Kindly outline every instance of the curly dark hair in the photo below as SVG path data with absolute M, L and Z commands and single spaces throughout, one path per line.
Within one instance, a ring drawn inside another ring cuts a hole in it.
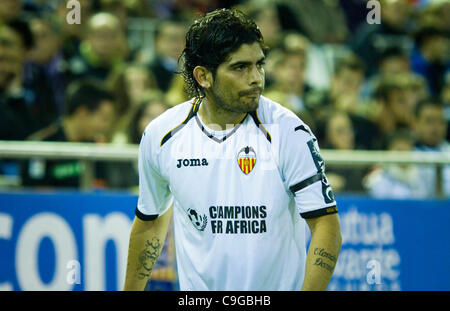
M 186 43 L 185 48 L 180 57 L 184 62 L 182 71 L 181 72 L 187 85 L 187 93 L 192 96 L 196 96 L 200 97 L 204 95 L 204 90 L 198 83 L 193 75 L 193 71 L 196 66 L 203 66 L 212 72 L 214 78 L 218 66 L 225 61 L 229 54 L 237 50 L 243 44 L 251 44 L 255 42 L 259 43 L 264 53 L 268 52 L 267 51 L 262 35 L 255 22 L 243 13 L 237 10 L 227 9 L 219 9 L 206 14 L 206 15 L 200 19 L 195 21 L 190 27 L 186 35 Z

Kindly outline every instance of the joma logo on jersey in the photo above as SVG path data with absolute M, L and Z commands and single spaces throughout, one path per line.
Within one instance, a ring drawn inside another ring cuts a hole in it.
M 203 158 L 204 159 L 177 159 L 178 162 L 176 166 L 177 168 L 181 168 L 182 166 L 186 167 L 187 166 L 207 166 L 208 164 L 207 159 Z

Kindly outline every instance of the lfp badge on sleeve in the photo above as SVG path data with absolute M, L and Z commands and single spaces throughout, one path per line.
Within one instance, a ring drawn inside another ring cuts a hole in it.
M 237 158 L 238 164 L 242 172 L 247 175 L 252 171 L 255 166 L 256 162 L 256 154 L 253 148 L 249 146 L 242 148 L 239 152 Z

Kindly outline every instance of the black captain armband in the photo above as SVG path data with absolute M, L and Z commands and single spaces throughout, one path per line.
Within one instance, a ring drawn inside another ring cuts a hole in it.
M 294 195 L 295 195 L 296 192 L 312 184 L 323 179 L 323 175 L 324 176 L 322 171 L 319 171 L 318 173 L 314 175 L 309 178 L 305 179 L 305 180 L 294 185 L 289 188 Z
M 139 211 L 137 207 L 136 206 L 135 213 L 136 217 L 140 219 L 141 220 L 146 221 L 150 221 L 154 220 L 159 216 L 158 214 L 150 215 L 146 215 Z
M 300 216 L 305 219 L 309 219 L 327 215 L 338 213 L 338 211 L 337 206 L 330 206 L 332 207 L 327 207 L 316 210 L 310 211 L 304 213 L 300 213 Z

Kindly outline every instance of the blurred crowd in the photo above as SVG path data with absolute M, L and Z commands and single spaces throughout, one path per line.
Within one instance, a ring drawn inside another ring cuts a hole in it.
M 361 150 L 436 151 L 449 153 L 450 126 L 450 0 L 374 0 L 379 6 L 368 6 L 366 0 L 102 0 L 78 0 L 81 20 L 80 24 L 67 22 L 73 7 L 68 7 L 69 0 L 0 0 L 0 140 L 27 140 L 138 144 L 144 128 L 149 122 L 167 109 L 189 99 L 184 91 L 184 81 L 177 72 L 180 65 L 179 57 L 184 47 L 184 35 L 191 22 L 203 14 L 217 8 L 237 8 L 252 17 L 259 27 L 269 48 L 266 64 L 266 86 L 264 95 L 289 108 L 308 124 L 318 138 L 322 149 Z M 388 165 L 365 168 L 327 167 L 327 173 L 335 192 L 363 192 L 378 197 L 424 198 L 436 196 L 438 187 L 446 197 L 450 197 L 450 166 L 445 166 L 438 176 L 434 166 Z M 28 187 L 78 187 L 83 166 L 76 161 L 46 161 L 38 158 L 22 162 L 0 159 L 0 176 L 20 175 L 20 185 Z M 96 163 L 96 188 L 130 188 L 138 186 L 136 163 Z

